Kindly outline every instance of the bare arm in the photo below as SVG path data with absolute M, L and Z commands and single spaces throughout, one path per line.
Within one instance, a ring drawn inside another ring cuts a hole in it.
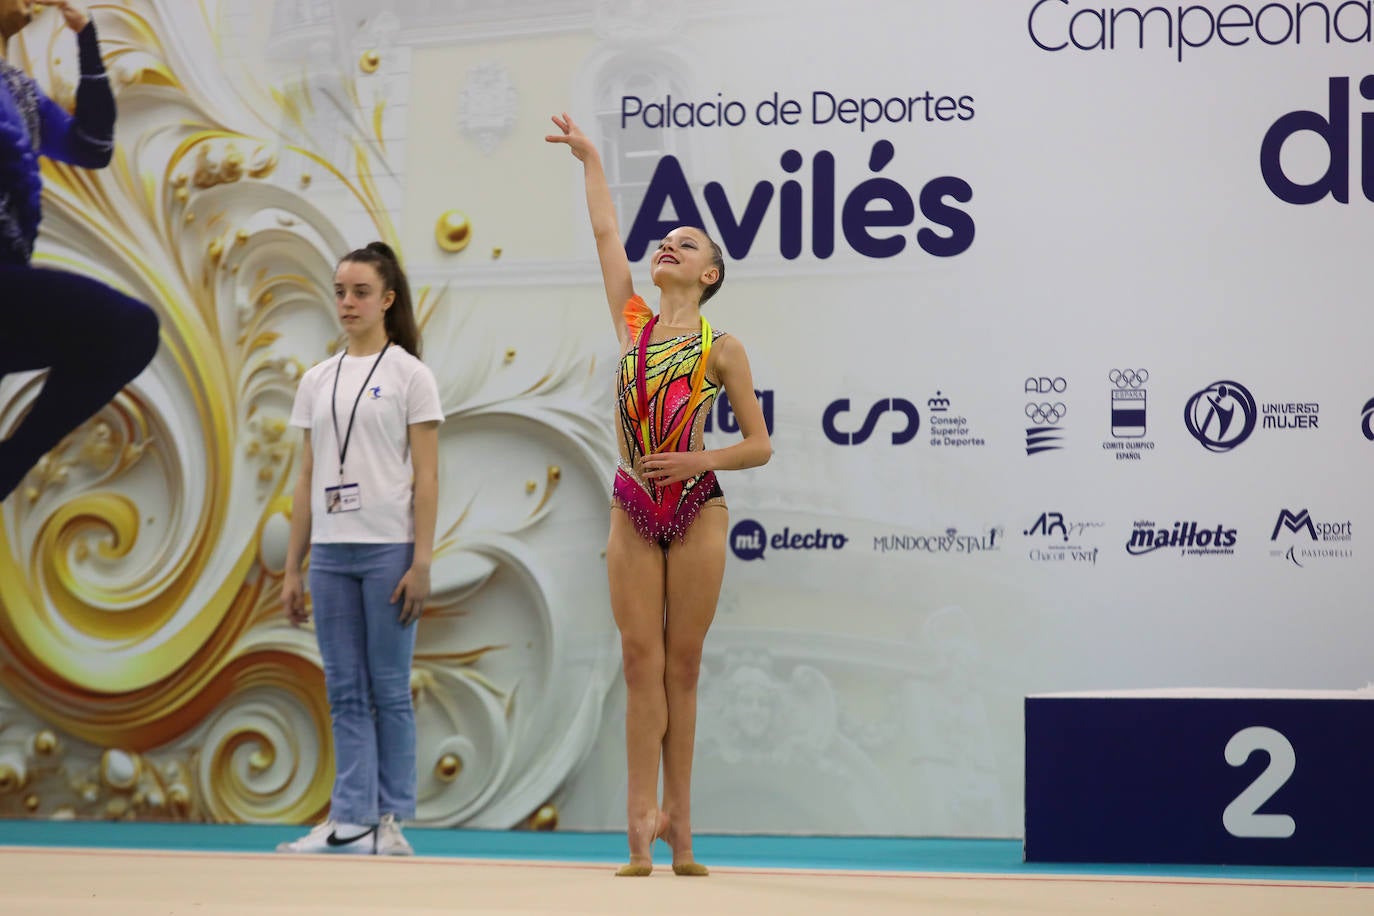
M 282 591 L 282 602 L 291 624 L 298 626 L 306 622 L 308 617 L 304 601 L 304 589 L 301 577 L 301 569 L 309 544 L 312 517 L 311 502 L 311 492 L 313 469 L 313 450 L 310 433 L 307 429 L 304 435 L 296 484 L 293 496 L 290 530 Z
M 562 134 L 546 135 L 546 142 L 567 144 L 574 157 L 583 163 L 588 211 L 600 261 L 606 295 L 612 318 L 622 349 L 628 344 L 628 332 L 623 315 L 624 304 L 634 293 L 628 258 L 620 237 L 613 203 L 598 150 L 565 112 L 564 115 L 551 118 Z
M 768 462 L 772 455 L 772 447 L 764 416 L 754 391 L 752 374 L 743 345 L 733 336 L 723 336 L 713 347 L 711 359 L 716 377 L 720 379 L 740 426 L 742 440 L 725 448 L 692 452 L 667 452 L 650 454 L 639 459 L 639 468 L 643 477 L 668 483 L 689 479 L 707 471 L 737 470 L 760 466 Z
M 414 552 L 411 566 L 397 586 L 391 597 L 392 603 L 404 597 L 399 620 L 404 626 L 419 619 L 430 593 L 430 573 L 437 514 L 438 482 L 438 421 L 409 424 L 408 433 L 414 480 Z
M 750 364 L 743 345 L 732 334 L 721 338 L 715 345 L 716 375 L 721 381 L 739 425 L 743 440 L 728 447 L 707 452 L 710 470 L 736 470 L 760 466 L 768 462 L 772 455 L 771 441 L 762 409 L 756 397 Z

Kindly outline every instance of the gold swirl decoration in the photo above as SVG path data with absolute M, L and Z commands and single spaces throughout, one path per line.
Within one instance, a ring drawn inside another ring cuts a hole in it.
M 224 676 L 235 696 L 202 728 L 204 745 L 197 774 L 206 815 L 217 821 L 299 822 L 317 819 L 328 806 L 333 769 L 329 730 L 329 713 L 321 672 L 310 660 L 282 651 L 264 651 L 240 660 Z

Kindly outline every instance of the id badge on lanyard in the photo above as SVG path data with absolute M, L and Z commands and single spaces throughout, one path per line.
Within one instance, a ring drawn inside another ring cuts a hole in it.
M 361 501 L 360 486 L 355 483 L 342 483 L 336 486 L 325 488 L 325 507 L 328 514 L 358 511 L 361 507 Z
M 359 483 L 348 482 L 345 477 L 345 460 L 353 429 L 359 402 L 390 343 L 389 339 L 379 353 L 355 398 L 346 431 L 341 438 L 339 434 L 337 411 L 337 390 L 342 362 L 346 352 L 341 355 L 337 365 L 331 402 L 331 410 L 335 435 L 339 451 L 339 485 L 325 487 L 324 492 L 326 514 L 334 514 L 357 511 L 361 508 L 361 492 Z

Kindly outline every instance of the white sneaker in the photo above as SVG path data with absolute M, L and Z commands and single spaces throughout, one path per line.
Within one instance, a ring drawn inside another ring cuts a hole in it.
M 395 815 L 389 813 L 382 815 L 377 831 L 376 855 L 408 856 L 415 855 L 412 847 L 403 835 L 400 826 L 396 820 Z
M 336 823 L 332 820 L 325 820 L 300 839 L 281 843 L 276 848 L 276 852 L 317 854 L 315 853 L 370 855 L 375 854 L 377 843 L 377 828 L 373 827 L 355 835 L 341 838 L 336 834 Z

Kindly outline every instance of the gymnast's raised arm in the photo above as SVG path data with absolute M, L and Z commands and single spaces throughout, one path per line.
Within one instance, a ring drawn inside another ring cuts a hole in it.
M 572 153 L 584 166 L 587 206 L 597 247 L 608 305 L 622 350 L 627 346 L 629 333 L 623 314 L 625 303 L 634 293 L 628 258 L 620 238 L 614 207 L 599 153 L 591 142 L 568 115 L 564 114 L 551 118 L 562 134 L 546 135 L 546 142 L 566 144 Z

